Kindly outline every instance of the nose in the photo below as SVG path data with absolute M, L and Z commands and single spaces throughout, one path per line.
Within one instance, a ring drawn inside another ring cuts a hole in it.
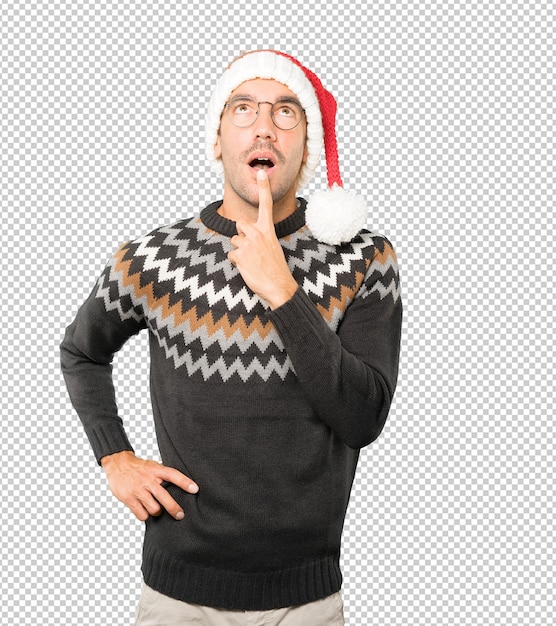
M 276 137 L 274 124 L 271 117 L 272 103 L 266 102 L 260 102 L 258 115 L 254 125 L 253 126 L 253 131 L 256 138 L 270 140 L 274 140 Z

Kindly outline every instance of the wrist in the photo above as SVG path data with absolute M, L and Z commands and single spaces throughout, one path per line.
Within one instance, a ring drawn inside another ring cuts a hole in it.
M 105 471 L 107 472 L 115 468 L 123 462 L 130 461 L 128 460 L 132 458 L 136 458 L 134 452 L 130 450 L 125 450 L 105 456 L 100 459 L 100 464 Z
M 281 289 L 276 291 L 267 301 L 271 310 L 273 310 L 281 306 L 290 300 L 296 292 L 299 286 L 292 276 L 292 280 L 288 282 L 288 284 L 283 286 Z

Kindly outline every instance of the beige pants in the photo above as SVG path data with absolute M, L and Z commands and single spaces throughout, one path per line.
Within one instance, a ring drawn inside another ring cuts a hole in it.
M 143 584 L 142 592 L 137 610 L 135 626 L 183 626 L 195 624 L 205 626 L 344 626 L 343 603 L 339 592 L 324 599 L 301 606 L 264 611 L 242 611 L 217 609 L 178 601 L 162 594 Z

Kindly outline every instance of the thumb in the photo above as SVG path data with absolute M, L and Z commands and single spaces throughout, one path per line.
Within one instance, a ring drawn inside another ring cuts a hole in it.
M 256 225 L 264 229 L 274 229 L 273 214 L 273 202 L 271 193 L 269 180 L 265 170 L 261 169 L 257 171 L 257 181 L 259 193 L 259 211 Z

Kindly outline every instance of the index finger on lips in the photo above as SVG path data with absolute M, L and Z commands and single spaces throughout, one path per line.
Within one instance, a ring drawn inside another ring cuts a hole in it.
M 274 228 L 273 215 L 273 203 L 268 176 L 264 170 L 260 169 L 257 173 L 257 180 L 259 195 L 259 209 L 257 225 L 264 228 Z

